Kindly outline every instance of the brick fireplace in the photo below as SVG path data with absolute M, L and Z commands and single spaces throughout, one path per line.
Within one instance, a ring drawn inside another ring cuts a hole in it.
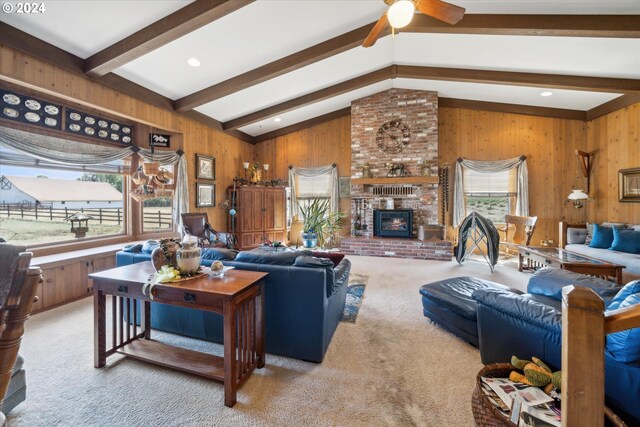
M 374 237 L 374 210 L 409 210 L 412 214 L 412 230 L 408 234 L 415 238 L 420 225 L 438 224 L 438 190 L 437 183 L 438 161 L 438 92 L 403 89 L 391 89 L 351 102 L 351 146 L 352 150 L 351 165 L 351 210 L 353 237 L 343 240 L 342 250 L 352 254 L 383 256 L 399 256 L 429 259 L 450 259 L 450 243 L 441 241 L 435 242 L 424 242 L 399 239 L 395 236 Z M 403 164 L 407 175 L 388 179 L 388 163 Z M 362 172 L 367 165 L 370 172 L 369 178 Z

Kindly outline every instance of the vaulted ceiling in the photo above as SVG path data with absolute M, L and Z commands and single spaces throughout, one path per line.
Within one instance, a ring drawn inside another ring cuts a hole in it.
M 251 142 L 316 118 L 342 114 L 353 100 L 393 87 L 437 91 L 445 103 L 454 100 L 468 100 L 538 107 L 570 116 L 584 117 L 605 103 L 640 100 L 640 0 L 599 1 L 507 1 L 458 0 L 452 2 L 467 9 L 465 18 L 453 27 L 418 13 L 409 26 L 393 37 L 388 32 L 370 49 L 359 46 L 377 19 L 388 8 L 382 0 L 337 1 L 333 0 L 292 0 L 102 1 L 59 0 L 46 3 L 46 12 L 34 15 L 3 13 L 0 43 L 25 51 L 34 50 L 33 36 L 64 51 L 56 60 L 70 62 L 69 67 L 115 86 L 134 83 L 168 108 L 214 123 L 220 128 Z M 200 61 L 198 68 L 188 65 L 190 57 Z M 551 96 L 541 97 L 543 91 L 554 92 Z

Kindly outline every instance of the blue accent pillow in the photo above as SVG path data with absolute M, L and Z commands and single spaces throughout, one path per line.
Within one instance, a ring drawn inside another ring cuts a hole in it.
M 608 249 L 635 254 L 640 254 L 640 232 L 633 229 L 621 229 L 616 226 L 612 226 L 613 236 L 613 240 L 610 248 Z
M 609 354 L 615 359 L 623 363 L 632 364 L 636 364 L 640 363 L 640 328 L 635 328 L 613 333 L 606 336 L 606 348 Z M 620 303 L 618 308 L 623 308 L 638 305 L 640 305 L 640 293 L 635 293 L 628 296 Z
M 593 236 L 591 241 L 588 246 L 592 248 L 609 249 L 613 241 L 613 232 L 612 228 L 601 226 L 603 225 L 594 224 L 593 230 Z
M 154 240 L 149 240 L 144 243 L 144 244 L 141 250 L 145 253 L 149 253 L 149 254 L 153 252 L 153 250 L 159 246 L 159 242 Z
M 237 254 L 235 261 L 249 263 L 276 265 L 293 265 L 297 257 L 303 255 L 310 255 L 311 251 L 290 251 L 266 252 L 259 250 L 253 250 L 249 251 L 243 251 Z
M 616 295 L 611 302 L 607 308 L 607 310 L 614 310 L 620 308 L 621 303 L 628 297 L 631 295 L 640 293 L 640 280 L 634 280 L 625 285 Z

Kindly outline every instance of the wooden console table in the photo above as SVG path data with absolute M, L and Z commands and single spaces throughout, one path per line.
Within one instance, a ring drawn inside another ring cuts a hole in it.
M 555 247 L 538 247 L 518 246 L 518 270 L 521 271 L 538 267 L 550 266 L 567 270 L 582 274 L 597 276 L 606 279 L 610 277 L 615 279 L 616 284 L 622 285 L 622 270 L 624 266 L 599 260 L 565 250 Z
M 267 273 L 238 270 L 229 271 L 223 278 L 210 279 L 206 276 L 194 279 L 154 286 L 154 302 L 216 312 L 224 316 L 224 358 L 187 349 L 172 346 L 151 340 L 150 316 L 150 298 L 142 293 L 142 286 L 154 272 L 151 262 L 143 262 L 112 269 L 89 275 L 94 282 L 94 361 L 96 369 L 105 366 L 107 357 L 117 353 L 136 359 L 224 382 L 225 406 L 232 407 L 236 402 L 236 393 L 256 367 L 261 368 L 265 366 L 264 289 L 264 278 Z M 107 349 L 107 306 L 106 295 L 111 295 L 111 348 Z M 127 319 L 137 319 L 133 323 Z

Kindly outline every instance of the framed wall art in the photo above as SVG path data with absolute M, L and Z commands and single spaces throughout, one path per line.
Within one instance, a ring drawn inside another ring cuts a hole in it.
M 210 184 L 196 183 L 196 193 L 197 197 L 196 202 L 196 207 L 215 207 L 215 184 Z
M 638 168 L 623 169 L 619 171 L 619 201 L 624 202 L 631 202 L 640 203 L 640 167 Z
M 202 179 L 215 180 L 215 158 L 198 154 L 196 154 L 196 179 Z
M 342 198 L 346 198 L 350 197 L 351 183 L 351 177 L 339 177 L 339 197 Z

